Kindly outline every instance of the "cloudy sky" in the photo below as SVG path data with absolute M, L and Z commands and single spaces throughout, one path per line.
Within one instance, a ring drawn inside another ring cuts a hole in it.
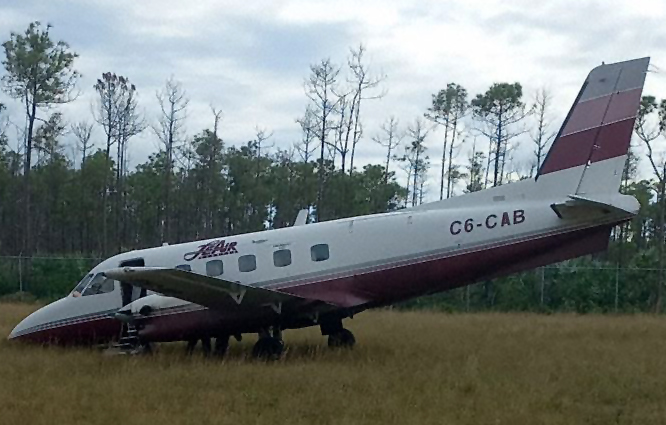
M 171 75 L 181 82 L 191 99 L 187 131 L 190 136 L 212 125 L 211 103 L 224 111 L 222 135 L 227 143 L 238 144 L 251 139 L 256 126 L 273 131 L 273 143 L 286 148 L 299 138 L 299 129 L 294 119 L 303 113 L 306 101 L 302 84 L 311 64 L 328 57 L 343 65 L 351 45 L 365 44 L 372 72 L 387 74 L 385 98 L 366 102 L 363 112 L 365 139 L 359 147 L 357 163 L 380 162 L 383 150 L 369 139 L 387 116 L 396 115 L 404 126 L 423 114 L 433 94 L 451 81 L 465 86 L 472 95 L 484 91 L 492 82 L 522 82 L 528 102 L 537 88 L 546 86 L 553 93 L 553 127 L 558 127 L 589 70 L 598 64 L 651 55 L 654 72 L 649 75 L 646 91 L 666 98 L 666 4 L 663 0 L 551 1 L 437 0 L 409 1 L 385 0 L 288 1 L 154 0 L 3 0 L 0 4 L 0 37 L 5 41 L 11 31 L 23 31 L 29 22 L 36 20 L 53 24 L 52 37 L 67 41 L 79 55 L 75 67 L 84 75 L 79 86 L 83 96 L 64 108 L 68 120 L 91 119 L 92 85 L 101 73 L 110 71 L 129 77 L 138 87 L 141 105 L 148 119 L 155 121 L 157 105 L 155 93 Z M 147 132 L 132 141 L 131 158 L 135 164 L 144 160 L 157 146 L 155 135 Z M 433 159 L 431 193 L 436 193 L 441 132 L 432 132 L 428 139 L 429 154 Z M 525 140 L 515 156 L 527 162 L 532 148 Z M 19 104 L 0 97 L 19 116 Z M 465 162 L 465 152 L 459 152 L 459 162 Z M 96 135 L 101 146 L 101 130 Z

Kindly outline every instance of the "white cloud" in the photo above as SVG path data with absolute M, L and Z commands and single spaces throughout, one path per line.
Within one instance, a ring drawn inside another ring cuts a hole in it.
M 222 133 L 229 143 L 243 143 L 252 137 L 255 125 L 275 130 L 274 140 L 283 147 L 298 136 L 298 126 L 293 120 L 302 113 L 306 102 L 302 86 L 309 64 L 327 56 L 344 65 L 349 46 L 365 43 L 373 71 L 387 74 L 385 99 L 367 101 L 363 108 L 365 139 L 359 146 L 356 163 L 383 162 L 383 151 L 369 140 L 384 119 L 393 113 L 405 127 L 428 108 L 431 94 L 453 81 L 466 87 L 472 97 L 497 81 L 522 82 L 527 102 L 536 88 L 547 85 L 554 95 L 554 115 L 562 120 L 589 69 L 600 63 L 652 55 L 652 63 L 666 70 L 665 50 L 666 34 L 661 25 L 666 15 L 665 5 L 660 0 L 587 2 L 572 0 L 540 3 L 538 8 L 529 0 L 511 2 L 474 0 L 429 1 L 368 0 L 315 1 L 311 0 L 238 2 L 210 0 L 187 2 L 171 0 L 64 1 L 41 2 L 25 0 L 0 6 L 0 29 L 6 38 L 10 30 L 21 31 L 33 18 L 54 24 L 53 35 L 67 40 L 81 55 L 76 64 L 85 77 L 81 84 L 84 96 L 65 109 L 71 121 L 90 116 L 93 80 L 105 70 L 129 76 L 139 86 L 140 99 L 148 117 L 156 115 L 155 92 L 171 74 L 181 81 L 192 99 L 187 129 L 191 135 L 211 125 L 210 103 L 225 110 Z M 434 131 L 429 138 L 432 187 L 438 187 L 440 133 Z M 154 135 L 147 133 L 137 139 L 132 156 L 136 162 L 143 161 L 154 147 Z M 645 91 L 666 98 L 666 81 L 661 73 L 649 75 Z M 519 161 L 527 161 L 532 149 L 526 140 L 516 154 Z M 457 160 L 465 162 L 466 152 L 462 150 Z

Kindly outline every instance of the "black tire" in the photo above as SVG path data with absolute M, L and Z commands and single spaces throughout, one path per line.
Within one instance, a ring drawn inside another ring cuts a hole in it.
M 188 356 L 192 355 L 196 346 L 198 342 L 198 340 L 194 339 L 196 340 L 190 340 L 187 342 L 186 353 Z
M 141 345 L 142 349 L 142 353 L 146 355 L 152 355 L 153 353 L 153 347 L 151 343 L 147 342 L 142 342 Z
M 328 342 L 328 346 L 334 348 L 351 348 L 355 345 L 356 341 L 354 336 L 352 332 L 346 329 L 342 329 L 335 333 L 329 335 Z
M 220 336 L 216 338 L 213 352 L 214 356 L 219 357 L 224 357 L 226 354 L 228 350 L 229 344 L 229 336 Z
M 252 352 L 252 356 L 257 359 L 266 360 L 276 360 L 280 358 L 282 354 L 284 346 L 283 342 L 277 338 L 271 337 L 263 337 L 265 338 L 260 338 L 254 346 Z
M 206 357 L 210 356 L 211 352 L 212 352 L 211 339 L 207 337 L 201 339 L 203 356 L 204 355 Z

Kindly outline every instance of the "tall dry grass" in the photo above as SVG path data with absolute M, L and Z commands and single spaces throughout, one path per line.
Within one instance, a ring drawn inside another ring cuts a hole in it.
M 288 349 L 282 360 L 269 364 L 248 360 L 253 338 L 233 345 L 225 361 L 185 356 L 183 344 L 164 344 L 153 357 L 109 357 L 96 350 L 45 348 L 4 341 L 12 326 L 31 311 L 31 306 L 0 303 L 0 424 L 263 424 L 358 424 L 653 424 L 666 423 L 666 318 L 649 316 L 596 316 L 505 314 L 448 315 L 439 313 L 378 311 L 362 314 L 347 324 L 357 335 L 358 345 L 353 351 L 330 351 L 316 329 L 284 333 Z

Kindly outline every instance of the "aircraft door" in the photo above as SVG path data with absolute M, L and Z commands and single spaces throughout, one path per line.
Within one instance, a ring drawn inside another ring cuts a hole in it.
M 132 302 L 136 300 L 145 296 L 147 291 L 142 288 L 136 287 L 126 282 L 120 282 L 121 289 L 122 305 L 123 307 Z M 145 263 L 143 258 L 134 259 L 121 262 L 119 266 L 122 267 L 145 267 Z

